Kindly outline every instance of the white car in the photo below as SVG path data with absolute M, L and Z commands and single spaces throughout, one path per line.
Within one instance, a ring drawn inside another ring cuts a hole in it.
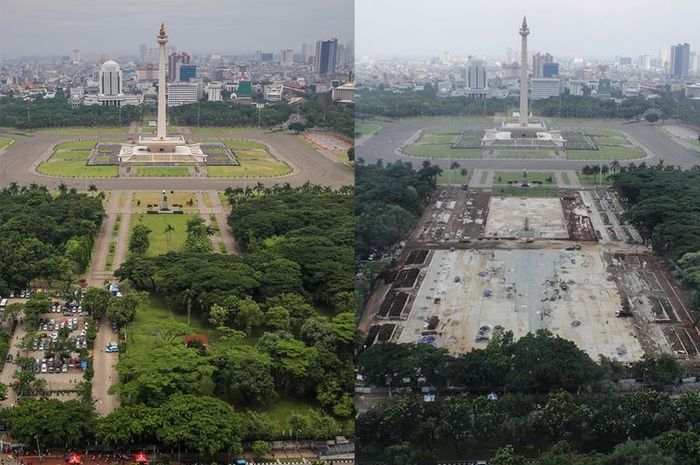
M 47 365 L 46 363 L 42 363 L 41 369 L 41 373 L 47 373 L 48 371 Z

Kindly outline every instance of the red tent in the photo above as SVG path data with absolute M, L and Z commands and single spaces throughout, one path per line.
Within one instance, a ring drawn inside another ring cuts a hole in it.
M 149 462 L 147 455 L 142 451 L 139 452 L 135 454 L 134 461 L 137 463 L 145 463 Z
M 69 455 L 68 460 L 68 464 L 71 465 L 80 465 L 82 462 L 80 455 L 71 452 Z

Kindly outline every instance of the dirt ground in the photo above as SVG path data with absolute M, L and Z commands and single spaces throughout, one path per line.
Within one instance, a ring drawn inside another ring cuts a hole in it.
M 384 274 L 384 279 L 370 297 L 360 329 L 366 334 L 365 345 L 387 341 L 429 343 L 459 353 L 486 346 L 495 326 L 502 326 L 519 337 L 542 328 L 573 341 L 594 359 L 602 355 L 625 362 L 640 359 L 644 353 L 674 353 L 682 358 L 700 358 L 700 331 L 694 327 L 687 306 L 687 297 L 664 260 L 645 247 L 639 233 L 622 219 L 624 208 L 616 192 L 602 189 L 569 193 L 565 198 L 504 198 L 453 187 L 440 189 L 410 235 L 395 267 Z M 528 218 L 529 234 L 519 234 L 525 226 L 524 216 Z

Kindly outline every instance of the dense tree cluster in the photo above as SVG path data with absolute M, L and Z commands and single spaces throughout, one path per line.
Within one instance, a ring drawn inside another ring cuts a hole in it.
M 20 188 L 14 184 L 0 191 L 0 294 L 4 295 L 8 289 L 24 289 L 33 279 L 43 279 L 50 285 L 57 282 L 64 283 L 71 282 L 74 272 L 83 272 L 89 264 L 94 240 L 104 217 L 104 210 L 98 198 L 65 190 L 54 196 L 44 187 Z
M 369 461 L 384 460 L 392 465 L 432 465 L 439 459 L 492 458 L 491 464 L 526 464 L 522 453 L 532 458 L 532 451 L 546 451 L 534 463 L 541 465 L 579 464 L 600 465 L 649 463 L 676 464 L 700 464 L 700 393 L 688 391 L 675 398 L 657 391 L 643 390 L 625 394 L 615 393 L 576 395 L 557 390 L 544 397 L 515 394 L 506 394 L 497 399 L 463 394 L 426 404 L 414 395 L 401 394 L 372 408 L 358 417 L 356 426 L 358 458 Z M 642 457 L 653 461 L 637 461 Z
M 359 162 L 356 167 L 355 205 L 356 227 L 356 255 L 361 258 L 373 252 L 383 252 L 403 238 L 418 216 L 422 213 L 428 198 L 435 190 L 437 177 L 441 171 L 438 166 L 432 166 L 427 162 L 416 172 L 409 163 L 397 162 L 385 165 L 381 163 L 370 165 Z
M 128 125 L 131 121 L 141 121 L 142 107 L 128 105 L 121 108 L 97 105 L 74 107 L 70 105 L 66 96 L 62 91 L 58 90 L 54 99 L 45 99 L 38 96 L 34 102 L 29 102 L 16 98 L 4 98 L 0 104 L 0 126 L 27 129 L 78 126 L 83 127 Z
M 651 168 L 645 165 L 623 168 L 620 173 L 614 176 L 614 185 L 622 194 L 630 205 L 623 217 L 632 223 L 656 250 L 666 255 L 677 263 L 682 270 L 684 283 L 692 290 L 694 308 L 700 311 L 700 170 L 696 167 L 690 170 L 681 170 L 660 164 Z
M 312 96 L 301 105 L 301 110 L 304 116 L 312 126 L 331 129 L 350 138 L 354 137 L 354 111 L 352 107 L 341 106 L 337 105 L 330 101 L 330 94 Z

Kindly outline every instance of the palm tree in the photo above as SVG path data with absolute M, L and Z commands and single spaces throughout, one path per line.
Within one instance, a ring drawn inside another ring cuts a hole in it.
M 183 290 L 182 296 L 186 303 L 187 311 L 187 323 L 188 327 L 190 326 L 192 301 L 195 295 L 195 292 L 191 289 L 189 288 L 184 291 Z
M 101 201 L 104 201 L 106 197 L 106 193 L 104 191 L 100 191 L 97 196 Z
M 613 174 L 620 170 L 620 164 L 618 160 L 613 160 L 610 165 L 611 168 L 613 172 Z
M 212 224 L 208 224 L 205 229 L 207 236 L 212 236 L 216 233 Z
M 88 191 L 92 193 L 98 192 L 97 191 L 98 189 L 96 185 L 94 184 L 90 184 L 88 188 Z
M 68 188 L 66 184 L 62 181 L 61 182 L 58 187 L 59 193 L 64 194 L 67 192 Z
M 11 193 L 9 194 L 15 195 L 19 193 L 19 185 L 17 182 L 13 182 L 9 184 L 8 191 Z
M 168 251 L 172 250 L 171 249 L 171 240 L 172 232 L 176 230 L 175 229 L 171 224 L 167 224 L 165 229 L 164 231 L 166 234 L 168 246 Z

